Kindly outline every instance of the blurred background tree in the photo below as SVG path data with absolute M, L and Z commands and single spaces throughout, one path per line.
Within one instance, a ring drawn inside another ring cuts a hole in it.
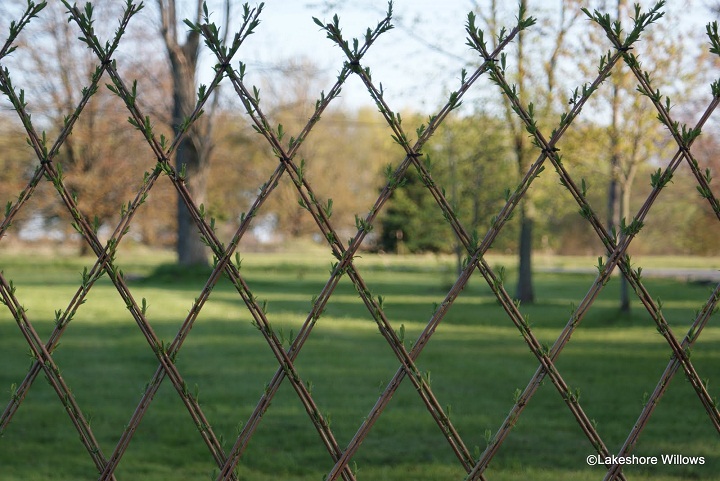
M 675 145 L 655 117 L 653 106 L 635 91 L 636 82 L 626 66 L 618 66 L 558 145 L 573 178 L 587 180 L 589 200 L 598 214 L 612 227 L 631 217 L 650 188 L 649 174 L 666 165 Z M 540 155 L 495 86 L 484 80 L 474 87 L 478 93 L 451 116 L 423 149 L 437 184 L 442 186 L 465 228 L 483 237 L 504 202 L 506 189 L 515 189 L 522 171 Z M 323 202 L 333 199 L 332 225 L 347 238 L 355 234 L 355 214 L 364 218 L 385 182 L 384 168 L 397 166 L 404 156 L 376 109 L 333 102 L 294 159 L 306 162 L 307 180 Z M 126 107 L 104 87 L 102 82 L 56 159 L 85 216 L 111 229 L 117 221 L 122 205 L 132 198 L 156 160 L 140 134 L 128 124 Z M 597 61 L 610 45 L 598 28 L 578 28 L 578 2 L 559 1 L 552 5 L 528 2 L 529 12 L 540 19 L 508 52 L 508 71 L 526 103 L 533 102 L 540 127 L 546 135 L 555 127 L 572 89 L 596 75 Z M 218 222 L 221 232 L 233 232 L 261 186 L 279 164 L 265 141 L 253 131 L 235 94 L 222 83 L 215 109 L 181 145 L 205 158 L 187 176 L 199 181 L 193 195 Z M 194 106 L 202 50 L 199 39 L 187 37 L 178 20 L 198 13 L 195 2 L 158 2 L 151 2 L 127 33 L 117 54 L 119 70 L 127 82 L 138 78 L 138 103 L 157 123 L 155 130 L 170 136 L 185 110 L 178 108 L 172 72 L 174 63 L 195 69 L 182 76 L 185 105 Z M 65 116 L 72 111 L 99 60 L 77 40 L 77 29 L 57 2 L 51 2 L 20 40 L 20 47 L 5 64 L 24 90 L 35 122 L 54 139 Z M 604 249 L 554 175 L 548 171 L 532 183 L 529 196 L 492 246 L 495 252 L 520 254 L 521 265 L 526 265 L 528 238 L 533 250 L 561 254 L 598 254 Z M 672 112 L 681 121 L 694 124 L 696 113 L 709 103 L 709 61 L 703 38 L 687 29 L 676 6 L 669 5 L 667 17 L 651 27 L 634 50 L 658 85 L 679 107 Z M 679 170 L 633 246 L 632 253 L 718 254 L 718 224 L 711 209 L 694 192 L 694 181 L 687 168 Z M 389 252 L 436 252 L 464 254 L 438 207 L 411 167 L 404 183 L 388 201 L 364 247 Z M 261 107 L 273 123 L 282 124 L 289 137 L 298 132 L 313 113 L 315 101 L 331 81 L 331 75 L 309 58 L 278 58 L 276 63 L 249 67 L 261 92 Z M 259 213 L 244 242 L 247 248 L 274 247 L 292 239 L 307 238 L 323 244 L 312 218 L 299 206 L 296 188 L 285 176 Z M 14 200 L 37 165 L 15 113 L 7 108 L 0 113 L 0 201 Z M 177 203 L 177 194 L 168 179 L 160 178 L 132 225 L 132 239 L 152 246 L 169 247 L 179 242 L 178 217 L 168 206 Z M 74 242 L 69 216 L 49 183 L 44 181 L 8 235 L 16 238 L 33 228 L 46 233 L 52 228 L 62 231 L 63 242 Z M 712 119 L 693 148 L 704 168 L 717 172 L 717 127 Z M 490 1 L 473 3 L 491 31 L 511 22 L 517 7 Z M 121 5 L 109 1 L 96 5 L 97 28 L 101 38 L 110 38 Z M 426 104 L 400 109 L 407 125 L 419 126 L 427 116 Z M 594 2 L 591 6 L 629 16 L 625 1 Z M 227 3 L 217 2 L 219 21 L 225 22 Z M 0 8 L 10 19 L 15 5 L 3 4 Z M 532 223 L 531 235 L 523 234 L 523 221 Z M 405 32 L 413 25 L 401 22 L 399 30 Z M 467 66 L 478 65 L 468 52 Z M 189 236 L 198 230 L 189 224 Z M 203 246 L 201 261 L 208 262 Z

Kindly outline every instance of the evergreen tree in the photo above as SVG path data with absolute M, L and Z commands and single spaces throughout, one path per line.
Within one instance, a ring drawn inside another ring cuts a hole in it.
M 381 248 L 386 251 L 399 253 L 438 252 L 450 252 L 453 245 L 452 233 L 435 201 L 426 188 L 415 171 L 409 170 L 405 178 L 405 183 L 395 191 L 387 206 L 381 219 L 382 233 L 380 239 Z

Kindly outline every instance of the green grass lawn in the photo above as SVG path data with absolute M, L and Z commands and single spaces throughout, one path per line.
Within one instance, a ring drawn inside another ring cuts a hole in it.
M 515 389 L 524 389 L 539 364 L 478 273 L 462 293 L 417 362 L 421 370 L 431 372 L 432 388 L 441 403 L 451 407 L 451 418 L 470 450 L 480 454 L 511 408 Z M 670 349 L 637 299 L 630 315 L 619 315 L 616 305 L 617 280 L 611 280 L 556 363 L 560 373 L 571 387 L 581 389 L 580 402 L 612 453 L 618 451 L 670 358 Z M 92 420 L 92 428 L 106 456 L 110 454 L 159 363 L 111 283 L 103 277 L 70 325 L 54 356 L 82 409 Z M 179 371 L 199 397 L 202 408 L 229 451 L 239 428 L 251 413 L 278 364 L 232 285 L 221 279 L 176 360 Z M 344 448 L 400 365 L 349 281 L 344 278 L 296 362 L 301 378 L 313 384 L 313 396 Z M 594 451 L 549 379 L 538 391 L 486 472 L 487 480 L 601 480 L 605 469 L 586 466 L 585 458 Z M 466 475 L 409 381 L 405 381 L 353 460 L 360 480 L 461 480 Z M 0 480 L 96 480 L 96 472 L 56 394 L 40 376 L 0 440 Z M 217 468 L 173 387 L 166 379 L 117 470 L 118 480 L 209 480 Z M 703 466 L 663 465 L 625 468 L 628 480 L 720 480 L 720 437 L 681 371 L 670 385 L 633 453 L 640 455 L 676 454 L 705 457 Z M 241 480 L 320 480 L 333 464 L 289 382 L 283 384 L 238 466 Z M 364 254 L 356 263 L 374 295 L 384 295 L 386 311 L 396 329 L 404 325 L 408 344 L 415 339 L 454 280 L 452 259 L 433 256 L 397 257 Z M 297 332 L 329 275 L 331 258 L 321 252 L 246 255 L 242 272 L 257 298 L 268 301 L 268 316 L 277 332 Z M 147 299 L 149 319 L 159 338 L 171 341 L 207 278 L 207 272 L 179 276 L 168 253 L 118 253 L 135 300 Z M 92 266 L 92 259 L 22 254 L 0 256 L 0 269 L 12 280 L 35 328 L 45 340 L 53 328 L 54 310 L 65 308 L 80 284 L 82 268 Z M 521 307 L 539 340 L 551 345 L 594 279 L 593 275 L 540 273 L 536 274 L 537 303 Z M 663 300 L 663 312 L 679 339 L 710 294 L 709 286 L 669 279 L 648 279 L 646 285 L 652 296 Z M 0 310 L 0 410 L 10 398 L 11 386 L 21 382 L 30 364 L 27 346 L 7 308 Z M 715 315 L 693 350 L 692 361 L 714 397 L 720 395 L 720 328 Z M 540 259 L 539 265 L 593 266 L 593 259 Z M 513 259 L 489 257 L 490 265 L 508 267 L 508 291 L 512 291 Z M 688 260 L 689 267 L 716 265 L 715 260 Z M 662 260 L 650 259 L 647 265 L 662 266 Z M 672 267 L 684 265 L 681 259 L 673 258 Z

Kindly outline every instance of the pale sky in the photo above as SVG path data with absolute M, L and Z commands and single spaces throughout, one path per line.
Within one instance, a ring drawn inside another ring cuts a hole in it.
M 481 0 L 395 0 L 393 16 L 396 28 L 382 35 L 363 61 L 363 66 L 369 66 L 376 84 L 382 82 L 387 100 L 393 109 L 433 112 L 447 100 L 448 92 L 458 88 L 461 68 L 466 67 L 470 72 L 480 59 L 465 43 L 465 26 L 468 12 L 477 6 L 489 3 Z M 303 59 L 311 61 L 326 80 L 326 90 L 332 84 L 345 59 L 341 50 L 332 43 L 312 20 L 313 15 L 325 22 L 330 21 L 334 13 L 338 14 L 343 33 L 348 40 L 362 36 L 368 27 L 373 28 L 384 15 L 388 3 L 383 0 L 342 1 L 308 0 L 267 0 L 257 33 L 251 36 L 237 56 L 247 64 L 248 79 L 255 82 L 260 76 L 279 77 L 276 67 L 291 59 Z M 690 22 L 703 32 L 704 26 L 711 19 L 703 1 L 670 0 L 665 9 L 679 9 L 685 16 L 682 22 Z M 351 78 L 343 89 L 342 104 L 348 107 L 373 104 L 364 87 L 357 78 Z M 558 5 L 559 1 L 529 0 L 529 14 L 538 17 L 558 17 L 546 14 Z M 498 2 L 506 27 L 512 28 L 517 12 L 517 2 Z M 578 22 L 579 28 L 587 28 L 590 22 L 583 14 Z M 489 95 L 477 89 L 468 96 Z M 598 3 L 590 1 L 583 4 L 594 5 Z M 544 29 L 541 24 L 532 29 Z
M 383 83 L 387 99 L 399 108 L 420 105 L 432 108 L 440 104 L 443 93 L 450 87 L 457 88 L 463 61 L 431 50 L 417 37 L 424 36 L 439 43 L 459 57 L 472 61 L 473 55 L 464 43 L 466 16 L 472 5 L 466 0 L 440 2 L 429 0 L 396 0 L 394 4 L 395 29 L 384 33 L 368 53 L 363 63 L 370 67 L 374 81 Z M 383 16 L 388 4 L 384 1 L 336 2 L 329 14 L 320 1 L 288 1 L 271 0 L 266 2 L 261 25 L 238 54 L 248 66 L 248 76 L 255 69 L 271 75 L 273 67 L 287 59 L 303 58 L 311 61 L 328 80 L 327 85 L 332 84 L 345 59 L 343 52 L 332 43 L 312 20 L 313 15 L 326 22 L 330 21 L 334 13 L 338 14 L 343 33 L 349 41 L 354 37 L 362 37 L 368 27 L 373 28 Z M 352 79 L 343 91 L 342 100 L 346 106 L 373 105 L 369 96 L 357 79 Z M 418 31 L 406 31 L 403 26 L 420 26 Z

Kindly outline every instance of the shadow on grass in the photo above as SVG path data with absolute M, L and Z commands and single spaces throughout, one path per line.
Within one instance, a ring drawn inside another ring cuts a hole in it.
M 195 284 L 198 282 L 205 282 L 209 278 L 212 271 L 211 267 L 207 266 L 185 266 L 175 263 L 166 263 L 156 266 L 149 275 L 133 280 L 137 284 L 153 286 L 168 286 L 186 284 Z
M 453 419 L 467 444 L 484 446 L 483 432 L 496 430 L 512 404 L 514 390 L 523 388 L 539 365 L 477 272 L 417 362 L 424 372 L 432 371 L 433 388 L 441 403 L 451 405 Z M 558 370 L 573 389 L 582 388 L 582 404 L 613 452 L 619 447 L 641 410 L 644 393 L 652 391 L 671 352 L 636 297 L 630 316 L 618 314 L 613 280 L 592 307 L 558 361 Z M 118 298 L 114 289 L 96 289 L 71 325 L 54 356 L 82 407 L 94 414 L 94 428 L 105 451 L 111 450 L 158 363 L 153 352 L 120 302 L 114 312 L 107 300 Z M 197 383 L 202 406 L 216 431 L 232 443 L 238 423 L 244 422 L 279 365 L 259 332 L 251 326 L 249 314 L 227 279 L 221 279 L 178 356 L 177 365 L 192 392 Z M 341 447 L 349 440 L 400 363 L 374 327 L 372 317 L 347 279 L 343 279 L 297 361 L 301 378 L 314 384 L 314 396 L 324 414 L 331 414 Z M 356 457 L 364 479 L 459 479 L 456 461 L 412 386 L 406 380 Z M 540 470 L 549 473 L 545 479 L 597 479 L 586 475 L 585 456 L 594 452 L 554 387 L 547 381 L 532 401 L 490 468 L 491 479 L 533 479 Z M 0 464 L 6 479 L 91 479 L 88 460 L 56 394 L 40 379 L 0 443 Z M 118 472 L 120 479 L 202 479 L 215 467 L 182 403 L 166 379 Z M 240 464 L 246 479 L 319 479 L 318 466 L 328 467 L 329 458 L 293 390 L 285 382 Z M 717 436 L 694 392 L 678 373 L 639 443 L 640 454 L 707 455 L 705 467 L 664 466 L 640 472 L 633 479 L 712 479 L 720 469 Z M 310 299 L 321 291 L 330 276 L 328 267 L 287 263 L 270 266 L 245 266 L 241 272 L 259 299 L 269 298 L 269 317 L 275 326 L 296 329 L 310 308 Z M 132 293 L 149 297 L 151 322 L 162 339 L 171 339 L 192 300 L 209 278 L 212 269 L 163 264 L 131 285 Z M 443 273 L 414 269 L 367 269 L 362 271 L 373 294 L 386 296 L 385 309 L 392 323 L 408 319 L 424 325 L 430 317 L 433 303 L 445 297 Z M 594 276 L 545 274 L 536 276 L 539 302 L 519 307 L 543 342 L 551 343 L 570 317 L 570 303 L 579 303 L 594 280 Z M 707 288 L 675 281 L 648 279 L 647 286 L 652 296 L 665 299 L 663 311 L 671 324 L 687 321 L 708 297 Z M 11 322 L 0 323 L 0 387 L 5 393 L 27 373 L 27 344 Z M 717 329 L 712 322 L 693 351 L 693 362 L 702 377 L 718 378 L 720 344 Z M 83 263 L 56 266 L 52 278 L 79 286 Z M 68 295 L 51 287 L 31 292 L 41 300 L 58 297 L 51 307 L 63 307 Z M 22 281 L 48 284 L 48 275 L 37 262 Z M 412 466 L 436 466 L 438 475 L 399 468 L 401 461 Z M 24 294 L 35 320 L 40 309 L 32 296 Z M 95 319 L 87 311 L 95 305 L 104 314 Z M 53 324 L 46 320 L 40 331 L 49 331 Z M 562 473 L 579 470 L 575 478 Z
M 442 403 L 452 405 L 452 418 L 469 447 L 483 445 L 483 431 L 495 430 L 512 405 L 512 391 L 524 387 L 538 365 L 520 338 L 481 328 L 459 336 L 439 330 L 419 360 L 420 369 L 432 371 L 433 389 Z M 110 450 L 139 399 L 139 395 L 158 363 L 132 324 L 73 325 L 55 356 L 79 403 L 94 416 L 93 428 L 105 450 Z M 262 393 L 264 385 L 279 366 L 259 333 L 247 323 L 206 319 L 195 327 L 178 357 L 177 366 L 192 391 L 197 383 L 201 404 L 217 432 L 232 444 L 237 424 L 244 422 Z M 331 415 L 333 428 L 343 448 L 400 364 L 387 345 L 375 333 L 344 324 L 340 330 L 326 327 L 321 320 L 296 363 L 303 380 L 314 383 L 313 394 L 323 413 Z M 613 452 L 627 434 L 641 408 L 643 393 L 652 389 L 668 357 L 666 348 L 647 346 L 636 331 L 618 344 L 593 335 L 575 339 L 562 355 L 557 368 L 573 388 L 582 388 L 582 405 L 598 423 L 601 434 Z M 82 449 L 57 397 L 40 379 L 0 443 L 0 464 L 12 474 L 8 479 L 86 479 L 90 459 Z M 565 470 L 580 470 L 577 479 L 599 479 L 588 474 L 583 460 L 594 451 L 553 386 L 548 381 L 533 399 L 488 472 L 499 479 L 522 479 L 522 472 L 540 470 L 555 474 L 545 479 L 571 479 L 561 476 Z M 425 467 L 431 471 L 413 471 L 412 480 L 457 479 L 458 464 L 411 384 L 406 379 L 356 458 L 362 473 L 386 473 L 387 479 L 405 480 L 410 472 L 394 469 L 401 463 Z M 213 470 L 213 462 L 179 398 L 166 379 L 117 474 L 130 479 L 166 479 L 172 474 L 162 470 L 171 465 L 189 475 L 182 479 L 200 479 Z M 285 381 L 240 466 L 249 479 L 316 479 L 318 466 L 328 467 L 330 460 L 294 392 Z M 679 373 L 639 445 L 639 455 L 675 454 L 707 456 L 706 465 L 698 467 L 660 466 L 636 471 L 635 479 L 712 479 L 718 468 L 718 439 L 697 398 Z M 27 366 L 27 357 L 7 361 L 0 376 L 4 385 L 19 381 Z M 701 365 L 702 374 L 717 377 L 717 357 Z M 0 339 L 24 341 L 1 328 Z M 718 342 L 706 343 L 707 355 L 718 353 Z M 37 466 L 36 459 L 50 460 L 47 469 Z M 448 479 L 430 472 L 453 473 Z

